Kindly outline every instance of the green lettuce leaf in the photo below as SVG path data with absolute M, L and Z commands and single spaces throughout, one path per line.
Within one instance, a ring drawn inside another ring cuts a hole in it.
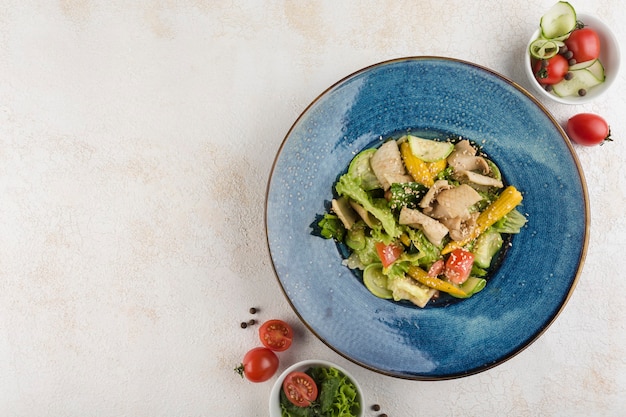
M 353 200 L 359 204 L 380 221 L 385 232 L 392 237 L 398 237 L 402 231 L 397 222 L 385 199 L 373 199 L 360 185 L 361 182 L 347 174 L 340 177 L 336 185 L 336 190 L 338 194 L 349 198 Z
M 525 225 L 528 220 L 523 214 L 516 209 L 514 209 L 501 219 L 492 226 L 494 230 L 500 233 L 516 234 L 520 232 L 522 227 Z
M 345 236 L 346 230 L 343 224 L 339 218 L 335 214 L 326 213 L 322 218 L 317 224 L 319 228 L 319 234 L 323 237 L 327 239 L 333 238 L 341 242 Z

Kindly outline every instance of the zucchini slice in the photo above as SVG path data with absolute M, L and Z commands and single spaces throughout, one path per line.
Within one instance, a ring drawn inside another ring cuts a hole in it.
M 411 151 L 414 156 L 425 162 L 435 162 L 446 158 L 451 154 L 454 149 L 454 145 L 449 142 L 443 142 L 425 139 L 410 135 L 407 136 Z
M 598 59 L 580 63 L 571 66 L 569 70 L 573 76 L 570 80 L 565 79 L 553 85 L 553 91 L 557 96 L 564 97 L 578 95 L 580 90 L 582 89 L 586 91 L 604 82 L 605 78 L 604 67 Z
M 366 287 L 372 294 L 380 298 L 387 299 L 392 299 L 392 292 L 387 287 L 387 276 L 384 275 L 382 271 L 382 264 L 374 263 L 367 266 L 363 272 L 363 280 Z
M 569 3 L 565 1 L 559 1 L 546 13 L 542 17 L 540 21 L 541 35 L 544 39 L 555 40 L 561 40 L 569 35 L 569 33 L 575 29 L 577 24 L 577 16 L 574 7 Z

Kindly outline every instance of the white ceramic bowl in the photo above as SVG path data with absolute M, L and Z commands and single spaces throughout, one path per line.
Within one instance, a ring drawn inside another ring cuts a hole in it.
M 303 372 L 312 367 L 331 367 L 340 371 L 352 381 L 356 388 L 358 394 L 358 398 L 360 402 L 360 410 L 357 417 L 364 417 L 364 408 L 363 393 L 360 386 L 355 378 L 347 371 L 338 365 L 328 361 L 320 360 L 306 360 L 294 364 L 287 368 L 278 378 L 275 382 L 270 393 L 269 404 L 269 417 L 281 417 L 280 397 L 280 393 L 284 379 L 290 372 L 297 371 Z
M 604 83 L 590 89 L 585 96 L 559 97 L 552 93 L 546 91 L 542 85 L 536 80 L 531 67 L 531 62 L 529 50 L 530 44 L 539 37 L 540 32 L 539 28 L 535 31 L 526 46 L 524 57 L 524 66 L 526 75 L 535 93 L 540 97 L 564 104 L 581 104 L 593 101 L 600 97 L 609 90 L 611 86 L 616 79 L 619 71 L 621 60 L 619 45 L 615 36 L 608 26 L 602 21 L 596 17 L 582 13 L 577 13 L 577 19 L 581 21 L 587 26 L 593 29 L 598 33 L 601 44 L 601 53 L 599 58 L 605 69 L 606 78 Z

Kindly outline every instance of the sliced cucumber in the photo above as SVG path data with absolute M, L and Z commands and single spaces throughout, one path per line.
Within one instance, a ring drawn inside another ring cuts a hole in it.
M 563 45 L 563 42 L 554 40 L 539 38 L 532 42 L 529 47 L 529 51 L 532 57 L 539 59 L 548 59 L 554 56 L 559 52 L 559 48 Z
M 387 299 L 391 299 L 393 295 L 391 291 L 387 287 L 387 276 L 384 275 L 382 271 L 382 264 L 375 263 L 369 265 L 364 269 L 363 276 L 363 280 L 366 287 L 371 293 L 380 298 Z
M 382 187 L 374 173 L 370 165 L 370 158 L 378 149 L 372 148 L 362 151 L 354 157 L 349 166 L 348 173 L 352 177 L 360 179 L 361 183 L 361 187 L 367 191 Z
M 575 64 L 569 67 L 569 71 L 587 70 L 596 78 L 601 81 L 604 81 L 605 77 L 605 73 L 604 68 L 602 64 L 598 58 L 593 60 L 587 61 Z
M 411 151 L 414 156 L 425 162 L 434 162 L 448 157 L 454 149 L 454 145 L 449 142 L 442 142 L 433 140 L 425 139 L 410 135 L 407 136 Z
M 482 278 L 474 277 L 470 277 L 459 287 L 468 294 L 468 297 L 473 295 L 479 292 L 486 287 L 486 280 Z
M 474 255 L 474 264 L 483 269 L 489 268 L 493 257 L 501 248 L 503 244 L 503 239 L 499 233 L 490 229 L 481 235 L 477 240 L 472 251 Z
M 567 80 L 565 79 L 554 85 L 552 90 L 557 96 L 564 97 L 578 95 L 580 90 L 588 91 L 590 89 L 604 82 L 605 79 L 604 68 L 600 61 L 596 59 L 596 60 L 576 64 L 570 67 L 569 70 L 573 75 L 571 79 Z
M 490 172 L 489 176 L 496 179 L 501 181 L 502 177 L 501 172 L 498 166 L 492 161 L 488 159 L 485 159 L 490 169 Z
M 468 298 L 479 292 L 485 288 L 487 281 L 483 278 L 471 276 L 463 283 L 458 287 L 465 293 L 464 297 L 459 295 L 450 293 L 453 297 L 458 298 Z
M 574 8 L 567 1 L 559 1 L 546 13 L 542 17 L 540 21 L 541 35 L 544 39 L 554 40 L 555 39 L 561 40 L 576 28 L 577 20 L 577 16 Z

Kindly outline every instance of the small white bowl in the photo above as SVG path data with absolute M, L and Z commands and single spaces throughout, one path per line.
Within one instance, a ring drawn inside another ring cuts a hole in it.
M 576 105 L 590 102 L 602 96 L 611 86 L 616 79 L 619 71 L 621 60 L 619 45 L 615 36 L 608 26 L 602 21 L 596 17 L 578 12 L 577 19 L 581 21 L 587 26 L 596 31 L 599 35 L 601 47 L 600 60 L 604 67 L 606 76 L 605 82 L 590 89 L 585 96 L 560 97 L 545 90 L 543 86 L 536 80 L 531 67 L 531 60 L 529 50 L 530 44 L 539 37 L 540 29 L 535 31 L 526 46 L 524 57 L 524 66 L 526 75 L 534 91 L 541 97 L 546 98 L 559 103 Z
M 289 373 L 296 371 L 304 372 L 305 371 L 312 367 L 321 367 L 334 368 L 338 370 L 350 379 L 356 387 L 360 404 L 360 410 L 357 417 L 364 417 L 364 408 L 363 393 L 360 386 L 355 378 L 350 373 L 340 366 L 328 361 L 320 360 L 306 360 L 294 364 L 287 368 L 278 378 L 275 382 L 270 393 L 269 404 L 269 417 L 281 417 L 280 397 L 280 393 L 282 389 L 282 385 L 285 378 Z

